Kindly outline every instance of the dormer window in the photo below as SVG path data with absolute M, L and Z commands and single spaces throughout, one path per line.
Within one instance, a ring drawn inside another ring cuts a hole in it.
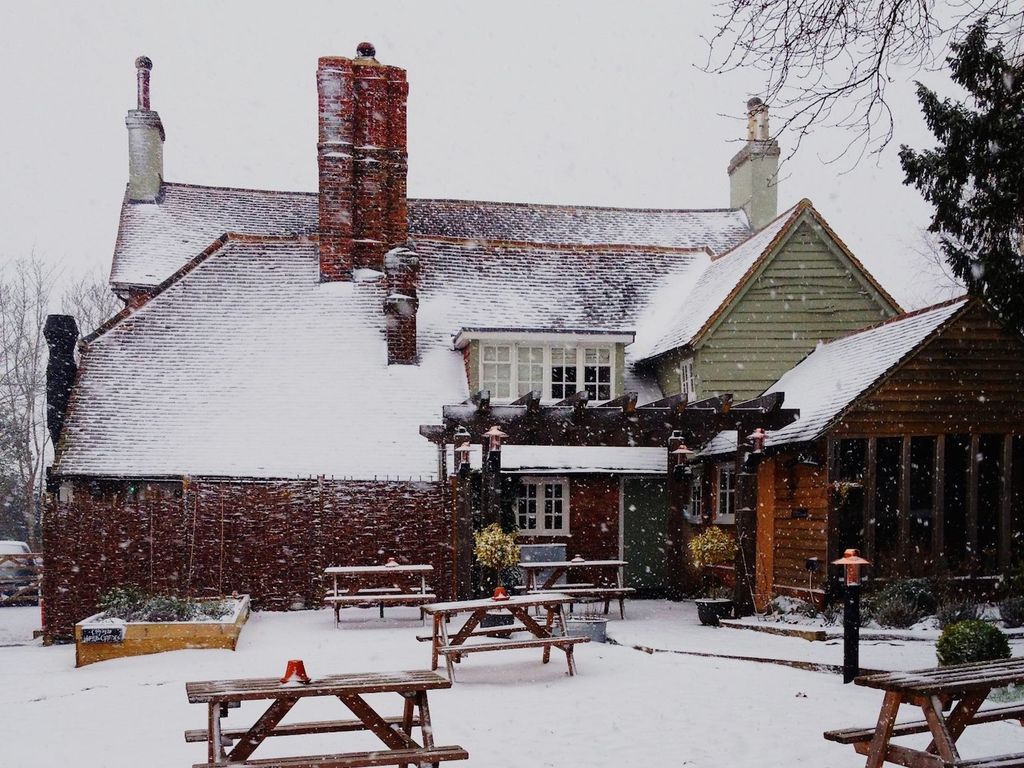
M 560 401 L 586 390 L 590 402 L 605 402 L 617 396 L 616 379 L 621 378 L 616 369 L 621 356 L 621 345 L 632 341 L 632 335 L 618 332 L 568 333 L 564 334 L 508 331 L 474 332 L 464 330 L 456 339 L 456 348 L 464 348 L 478 339 L 479 358 L 476 376 L 471 375 L 471 383 L 479 382 L 479 389 L 488 390 L 495 401 L 511 401 L 534 391 L 539 391 L 543 400 Z

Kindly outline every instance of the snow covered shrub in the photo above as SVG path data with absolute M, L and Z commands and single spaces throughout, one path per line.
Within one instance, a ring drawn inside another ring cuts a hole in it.
M 999 606 L 1000 616 L 1005 626 L 1009 628 L 1015 628 L 1024 626 L 1024 598 L 1020 597 L 1011 597 L 1004 600 Z
M 951 625 L 945 629 L 936 644 L 936 652 L 940 666 L 1004 659 L 1012 656 L 1006 636 L 995 626 L 980 620 L 968 620 Z
M 189 621 L 205 618 L 218 619 L 232 612 L 233 606 L 225 601 L 208 600 L 200 601 L 168 595 L 151 595 L 133 587 L 123 587 L 110 590 L 101 596 L 99 606 L 103 612 L 103 617 L 120 619 L 126 621 L 158 622 L 169 621 Z
M 923 579 L 909 579 L 891 582 L 868 597 L 865 603 L 865 617 L 875 620 L 880 626 L 895 628 L 908 628 L 936 610 L 936 601 L 930 583 Z
M 944 629 L 949 626 L 960 622 L 979 618 L 979 609 L 976 603 L 969 601 L 963 601 L 947 600 L 939 603 L 936 612 L 936 616 L 939 626 Z
M 689 549 L 694 567 L 702 570 L 715 565 L 727 564 L 732 562 L 736 552 L 737 546 L 734 539 L 717 526 L 709 526 L 699 534 L 691 539 L 689 543 Z

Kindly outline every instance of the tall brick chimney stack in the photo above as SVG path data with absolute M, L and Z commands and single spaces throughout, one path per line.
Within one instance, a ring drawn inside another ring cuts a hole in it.
M 137 108 L 128 112 L 126 118 L 129 142 L 129 166 L 128 201 L 140 203 L 152 203 L 158 201 L 163 177 L 163 146 L 165 134 L 159 114 L 150 109 L 150 77 L 152 62 L 148 57 L 140 56 L 135 63 L 137 71 Z
M 320 274 L 323 281 L 350 281 L 352 268 L 369 268 L 383 271 L 385 251 L 406 241 L 407 234 L 406 178 L 407 172 L 406 130 L 406 106 L 408 91 L 405 71 L 397 67 L 383 66 L 376 60 L 374 46 L 361 42 L 355 59 L 336 57 L 320 58 L 318 66 L 319 140 L 318 144 L 320 243 Z
M 744 209 L 753 228 L 758 231 L 778 215 L 778 193 L 777 180 L 780 151 L 778 142 L 770 136 L 768 107 L 758 98 L 752 98 L 747 102 L 748 118 L 747 142 L 731 160 L 728 169 L 730 180 L 730 207 Z

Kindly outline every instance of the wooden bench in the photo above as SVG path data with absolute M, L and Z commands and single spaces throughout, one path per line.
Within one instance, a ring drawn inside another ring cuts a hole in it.
M 237 762 L 225 762 L 217 763 L 218 768 L 361 768 L 375 766 L 398 766 L 432 764 L 436 765 L 441 761 L 464 760 L 468 759 L 468 752 L 459 745 L 437 747 L 383 750 L 354 753 L 314 755 L 305 757 L 254 759 Z M 209 768 L 209 763 L 197 763 L 192 768 Z
M 574 599 L 570 601 L 570 612 L 577 602 L 585 602 L 589 601 L 604 602 L 604 614 L 609 614 L 611 600 L 617 600 L 620 608 L 620 618 L 624 619 L 624 602 L 626 597 L 634 593 L 636 589 L 624 587 L 603 587 L 597 586 L 568 584 L 556 589 L 545 589 L 531 590 L 529 594 L 546 594 L 555 592 L 567 595 Z
M 995 722 L 1005 720 L 1017 720 L 1024 726 L 1024 704 L 1015 704 L 1007 706 L 996 707 L 978 711 L 971 722 L 975 724 Z M 843 744 L 854 744 L 858 742 L 870 741 L 876 733 L 876 725 L 859 728 L 850 728 L 827 731 L 823 735 L 825 739 Z M 891 735 L 892 738 L 928 732 L 930 729 L 927 720 L 920 720 L 894 724 Z
M 877 673 L 856 678 L 855 684 L 885 691 L 876 726 L 827 730 L 823 735 L 826 740 L 852 745 L 857 752 L 867 757 L 866 768 L 878 768 L 887 762 L 914 768 L 1024 768 L 1024 752 L 975 758 L 961 758 L 956 742 L 968 726 L 1014 719 L 1024 724 L 1024 705 L 1017 704 L 980 709 L 993 689 L 1024 683 L 1024 658 L 1009 659 L 903 672 Z M 892 739 L 919 733 L 931 733 L 931 742 L 924 750 L 892 743 Z M 919 707 L 925 719 L 899 723 L 895 722 L 902 704 Z
M 318 721 L 278 725 L 273 732 L 273 736 L 283 736 L 349 732 L 365 730 L 365 726 L 361 720 L 344 720 Z M 184 740 L 188 743 L 198 743 L 207 741 L 207 729 L 192 729 L 184 731 Z M 245 736 L 248 732 L 248 728 L 223 728 L 221 732 L 222 737 L 227 740 L 235 741 Z M 403 725 L 404 721 L 403 716 L 394 716 L 381 718 L 390 726 Z M 413 727 L 419 727 L 420 723 L 417 717 L 413 717 L 409 724 Z
M 431 593 L 419 594 L 406 594 L 385 592 L 373 593 L 367 590 L 359 594 L 328 595 L 324 597 L 324 603 L 333 606 L 336 626 L 340 624 L 340 611 L 342 607 L 378 607 L 382 618 L 384 606 L 402 606 L 417 607 L 437 601 L 437 596 Z M 421 610 L 421 620 L 423 615 Z

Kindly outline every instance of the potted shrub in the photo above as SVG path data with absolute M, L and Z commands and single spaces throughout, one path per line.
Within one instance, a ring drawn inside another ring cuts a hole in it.
M 520 548 L 516 542 L 514 534 L 503 531 L 498 523 L 493 523 L 474 533 L 475 555 L 477 561 L 482 568 L 481 582 L 495 600 L 508 599 L 519 580 L 517 567 L 520 559 Z M 492 614 L 485 617 L 482 626 L 508 624 L 512 623 L 513 616 L 501 614 Z M 485 577 L 484 573 L 490 573 L 490 578 Z
M 716 566 L 731 563 L 735 556 L 737 545 L 732 537 L 717 526 L 710 526 L 689 541 L 689 549 L 692 563 L 701 575 L 702 589 L 704 596 L 695 600 L 702 625 L 717 626 L 722 618 L 731 618 L 733 614 L 733 600 L 724 586 L 715 570 Z

